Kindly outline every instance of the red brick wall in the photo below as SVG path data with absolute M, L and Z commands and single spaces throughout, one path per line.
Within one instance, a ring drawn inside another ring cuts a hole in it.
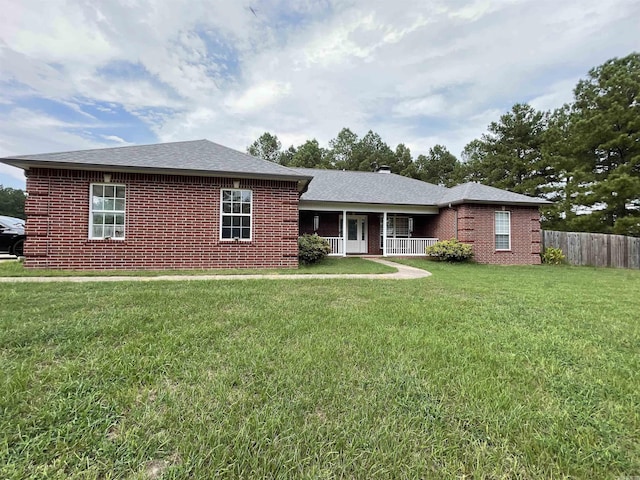
M 456 226 L 456 212 L 454 209 L 442 208 L 439 213 L 429 225 L 426 236 L 432 238 L 437 238 L 440 240 L 449 240 L 457 237 Z
M 297 267 L 298 207 L 298 194 L 295 182 L 263 180 L 240 180 L 240 188 L 253 191 L 252 242 L 220 241 L 220 188 L 233 188 L 232 179 L 225 178 L 113 173 L 111 183 L 126 184 L 126 240 L 88 240 L 89 183 L 103 181 L 103 174 L 98 172 L 44 169 L 28 170 L 26 211 L 27 219 L 27 240 L 25 244 L 25 266 L 36 268 L 85 269 L 186 269 L 209 268 L 270 268 Z
M 375 213 L 367 214 L 368 230 L 368 255 L 382 255 L 382 250 L 380 244 L 380 238 L 381 234 L 380 229 L 381 218 L 382 214 Z
M 478 263 L 499 264 L 539 264 L 541 243 L 540 218 L 538 207 L 487 205 L 464 204 L 451 208 L 442 208 L 434 227 L 434 236 L 440 239 L 446 239 L 457 238 L 462 242 L 472 244 L 474 251 L 474 258 Z M 495 212 L 504 210 L 511 212 L 511 251 L 495 251 Z M 457 233 L 456 230 L 456 212 L 457 214 Z

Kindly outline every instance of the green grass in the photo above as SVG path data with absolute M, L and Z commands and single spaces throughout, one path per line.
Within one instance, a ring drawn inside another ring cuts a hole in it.
M 297 269 L 210 269 L 188 270 L 72 270 L 38 269 L 25 268 L 23 264 L 17 261 L 0 261 L 0 277 L 25 277 L 76 276 L 150 276 L 173 275 L 223 275 L 276 274 L 280 275 L 299 274 L 371 274 L 394 273 L 396 269 L 361 258 L 355 257 L 344 258 L 340 257 L 327 257 L 317 264 L 313 265 L 302 265 Z
M 161 470 L 166 478 L 617 478 L 640 475 L 640 333 L 639 317 L 640 275 L 638 271 L 565 267 L 509 267 L 441 264 L 417 259 L 404 261 L 433 271 L 433 277 L 413 281 L 379 280 L 229 281 L 73 284 L 3 284 L 0 299 L 0 478 L 146 478 Z

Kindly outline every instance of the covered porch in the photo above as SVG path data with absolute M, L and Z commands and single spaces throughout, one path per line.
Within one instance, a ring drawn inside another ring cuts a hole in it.
M 352 205 L 341 208 L 334 206 L 301 206 L 299 222 L 300 234 L 316 234 L 327 239 L 331 247 L 331 256 L 363 255 L 402 256 L 424 256 L 426 247 L 438 241 L 433 235 L 438 208 L 410 206 L 403 207 L 395 206 Z

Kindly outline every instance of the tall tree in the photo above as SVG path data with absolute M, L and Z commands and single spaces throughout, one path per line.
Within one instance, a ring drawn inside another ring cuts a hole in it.
M 589 71 L 588 78 L 579 82 L 574 92 L 573 112 L 575 124 L 574 132 L 578 158 L 583 168 L 584 176 L 577 202 L 592 212 L 575 218 L 574 224 L 578 229 L 636 235 L 640 235 L 640 53 L 634 53 L 622 58 L 614 58 Z
M 297 151 L 297 150 L 292 144 L 289 148 L 281 153 L 279 159 L 279 163 L 284 166 L 292 166 L 293 157 L 294 157 Z
M 307 141 L 302 145 L 298 147 L 289 164 L 289 166 L 295 167 L 312 168 L 327 168 L 330 166 L 325 149 L 321 148 L 317 140 L 313 139 Z
M 390 165 L 392 172 L 405 176 L 411 177 L 415 177 L 415 173 L 416 171 L 410 149 L 404 144 L 402 143 L 397 145 L 394 156 L 393 163 Z
M 489 133 L 482 136 L 481 140 L 475 142 L 464 149 L 469 158 L 466 165 L 471 178 L 492 186 L 534 196 L 540 195 L 548 173 L 548 168 L 542 160 L 541 150 L 546 121 L 545 114 L 537 111 L 527 104 L 515 104 L 507 114 L 501 116 L 499 122 L 492 122 L 488 128 Z
M 543 136 L 542 153 L 543 161 L 548 167 L 545 185 L 541 185 L 541 191 L 544 197 L 554 203 L 542 208 L 542 221 L 545 228 L 557 230 L 568 230 L 576 217 L 575 204 L 581 179 L 584 178 L 584 170 L 580 164 L 578 158 L 574 132 L 575 118 L 571 111 L 571 105 L 565 105 L 549 115 L 547 126 Z
M 347 128 L 343 128 L 338 134 L 335 139 L 330 140 L 328 154 L 330 164 L 333 168 L 342 169 L 348 169 L 353 163 L 352 159 L 359 140 L 357 135 Z
M 352 155 L 348 170 L 370 171 L 380 166 L 385 165 L 392 167 L 392 172 L 395 162 L 395 156 L 393 151 L 382 139 L 380 135 L 370 130 L 356 145 Z
M 24 191 L 0 185 L 0 215 L 3 215 L 25 219 L 26 218 L 24 209 L 25 205 L 26 196 Z
M 265 132 L 246 149 L 248 154 L 276 163 L 280 163 L 281 151 L 282 147 L 281 143 L 276 135 L 273 135 L 268 132 Z
M 419 155 L 416 161 L 416 166 L 418 173 L 418 178 L 424 181 L 438 185 L 450 187 L 460 183 L 462 175 L 462 167 L 458 159 L 452 154 L 443 145 L 436 145 L 430 149 L 428 155 Z

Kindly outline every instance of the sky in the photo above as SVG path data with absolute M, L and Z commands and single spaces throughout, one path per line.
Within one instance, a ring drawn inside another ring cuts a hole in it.
M 439 143 L 458 156 L 469 141 L 479 137 L 514 104 L 525 102 L 540 110 L 554 109 L 572 100 L 574 86 L 592 68 L 614 57 L 622 57 L 640 49 L 640 3 L 636 0 L 421 0 L 170 0 L 0 0 L 0 157 L 16 155 L 199 139 L 205 138 L 242 151 L 266 130 L 278 136 L 285 148 L 315 138 L 324 146 L 345 126 L 361 136 L 371 129 L 393 148 L 404 142 L 415 157 Z M 24 189 L 23 171 L 0 163 L 0 185 Z

